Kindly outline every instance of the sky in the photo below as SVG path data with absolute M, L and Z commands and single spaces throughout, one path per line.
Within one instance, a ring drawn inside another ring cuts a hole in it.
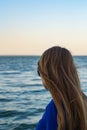
M 87 55 L 87 0 L 0 0 L 0 55 L 41 55 L 44 51 L 50 47 L 55 46 L 61 46 L 66 48 L 70 50 L 73 56 L 74 55 Z

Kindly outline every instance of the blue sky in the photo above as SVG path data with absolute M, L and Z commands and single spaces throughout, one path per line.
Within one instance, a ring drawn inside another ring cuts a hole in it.
M 63 46 L 71 50 L 72 53 L 76 55 L 87 55 L 87 5 L 87 1 L 85 0 L 71 0 L 73 1 L 67 0 L 0 0 L 0 54 L 26 54 L 40 54 L 46 49 L 52 46 L 57 45 Z

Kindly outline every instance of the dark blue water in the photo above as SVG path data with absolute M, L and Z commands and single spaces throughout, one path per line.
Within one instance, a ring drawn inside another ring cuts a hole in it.
M 42 115 L 44 111 L 45 107 L 48 103 L 50 101 L 51 97 L 48 91 L 45 90 L 41 82 L 41 80 L 39 76 L 37 74 L 37 61 L 38 61 L 40 57 L 36 56 L 5 56 L 3 57 L 4 56 L 0 57 L 0 130 L 35 130 L 36 124 Z M 86 56 L 82 57 L 81 56 L 79 57 L 74 57 L 75 62 L 78 70 L 79 76 L 81 81 L 82 89 L 87 96 L 87 58 Z

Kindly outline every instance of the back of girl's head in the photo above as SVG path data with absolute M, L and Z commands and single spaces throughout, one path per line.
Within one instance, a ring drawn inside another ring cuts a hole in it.
M 59 84 L 61 86 L 65 80 L 72 80 L 70 81 L 75 83 L 76 81 L 72 81 L 76 79 L 78 81 L 79 80 L 77 74 L 76 67 L 75 67 L 71 53 L 66 49 L 58 46 L 54 46 L 56 47 L 53 47 L 47 50 L 43 53 L 39 62 L 39 66 L 38 67 L 41 74 L 43 78 L 47 78 L 47 77 L 51 80 L 57 84 Z M 51 86 L 46 86 L 49 87 Z
M 83 95 L 81 89 L 79 79 L 76 68 L 74 63 L 73 58 L 70 52 L 66 48 L 58 47 L 60 46 L 55 46 L 51 48 L 50 48 L 43 53 L 38 63 L 38 70 L 44 83 L 45 88 L 48 89 L 52 96 L 55 103 L 56 107 L 58 111 L 58 130 L 64 130 L 66 126 L 66 129 L 68 130 L 86 130 L 86 120 L 87 118 L 85 112 L 86 112 L 84 103 L 83 99 Z M 66 125 L 67 124 L 69 125 Z

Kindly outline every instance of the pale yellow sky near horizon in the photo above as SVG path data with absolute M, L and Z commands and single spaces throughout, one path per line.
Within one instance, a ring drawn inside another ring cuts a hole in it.
M 73 46 L 73 49 L 72 46 L 70 44 L 66 43 L 65 45 L 62 43 L 58 44 L 56 43 L 52 44 L 54 43 L 50 43 L 46 45 L 38 43 L 39 44 L 24 44 L 18 43 L 20 44 L 16 43 L 15 45 L 10 43 L 11 44 L 3 45 L 5 44 L 1 45 L 0 43 L 0 55 L 41 55 L 44 51 L 50 47 L 58 45 L 59 46 L 65 47 L 71 51 L 72 55 L 87 55 L 87 48 L 85 43 L 83 46 L 81 46 L 77 44 Z
M 76 33 L 74 32 L 70 32 L 70 31 L 66 33 L 60 33 L 60 31 L 55 33 L 53 32 L 49 33 L 45 31 L 43 33 L 43 29 L 41 33 L 37 30 L 35 33 L 34 29 L 32 33 L 28 32 L 29 33 L 25 33 L 25 30 L 22 31 L 18 30 L 16 34 L 14 30 L 15 29 L 8 31 L 9 32 L 5 34 L 3 31 L 2 36 L 0 39 L 0 55 L 41 55 L 43 52 L 44 51 L 50 47 L 58 45 L 59 46 L 65 47 L 71 51 L 73 55 L 87 55 L 87 41 L 85 33 L 81 32 L 81 31 Z

